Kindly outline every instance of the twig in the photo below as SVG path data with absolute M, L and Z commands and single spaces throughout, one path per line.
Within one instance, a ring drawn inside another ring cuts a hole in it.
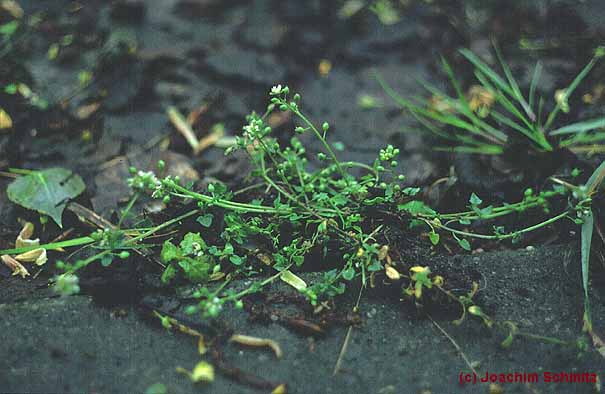
M 431 316 L 427 314 L 428 317 L 436 328 L 449 340 L 458 352 L 465 362 L 471 371 L 477 376 L 477 372 L 461 348 L 453 338 L 434 320 Z
M 347 351 L 350 340 L 352 333 L 353 326 L 352 324 L 348 326 L 347 332 L 333 371 L 333 377 L 339 372 L 341 368 L 342 362 Z M 354 312 L 358 310 L 364 286 L 361 286 L 358 296 L 356 304 L 354 308 Z
M 195 153 L 199 148 L 199 142 L 193 130 L 189 124 L 177 108 L 171 106 L 167 108 L 166 112 L 171 122 L 180 134 L 184 137 Z

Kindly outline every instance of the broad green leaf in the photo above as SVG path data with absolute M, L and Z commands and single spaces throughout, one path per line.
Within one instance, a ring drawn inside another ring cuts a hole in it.
M 470 204 L 476 206 L 481 205 L 483 201 L 473 192 L 470 197 L 469 200 Z
M 5 24 L 1 25 L 0 26 L 0 35 L 2 35 L 6 37 L 9 37 L 13 35 L 17 30 L 19 26 L 19 22 L 17 21 L 12 21 Z
M 231 263 L 237 266 L 241 265 L 244 261 L 245 260 L 241 257 L 237 255 L 231 255 L 229 259 Z
M 27 208 L 49 216 L 62 228 L 62 214 L 68 202 L 82 193 L 85 189 L 85 185 L 81 177 L 64 168 L 51 168 L 40 171 L 33 171 L 24 176 L 20 176 L 8 186 L 7 191 L 9 199 L 15 203 Z
M 196 255 L 198 252 L 206 250 L 207 246 L 205 242 L 202 238 L 199 233 L 187 233 L 183 238 L 180 244 L 180 248 L 184 255 Z
M 437 245 L 439 243 L 440 239 L 440 235 L 437 233 L 433 231 L 429 233 L 429 238 L 431 242 L 433 245 Z
M 161 279 L 162 283 L 167 284 L 175 277 L 177 272 L 174 266 L 172 265 L 168 265 L 164 271 L 161 277 Z
M 207 228 L 211 226 L 213 221 L 213 215 L 209 213 L 202 215 L 197 218 L 196 221 L 203 226 Z
M 351 280 L 354 278 L 355 274 L 355 270 L 351 265 L 344 270 L 342 272 L 342 277 L 346 280 Z
M 461 238 L 462 239 L 457 239 L 458 243 L 460 247 L 467 251 L 470 251 L 471 249 L 471 247 L 469 241 L 465 239 Z
M 405 211 L 412 215 L 424 214 L 427 215 L 434 215 L 437 213 L 423 202 L 417 200 L 413 200 L 406 203 L 398 205 L 398 211 Z
M 181 257 L 181 253 L 180 249 L 169 241 L 165 241 L 162 248 L 160 256 L 162 261 L 166 263 L 168 263 Z

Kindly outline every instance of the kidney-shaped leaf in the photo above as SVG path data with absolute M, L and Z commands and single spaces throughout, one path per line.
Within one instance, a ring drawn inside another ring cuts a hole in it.
M 9 185 L 7 190 L 9 199 L 15 203 L 20 205 L 28 209 L 35 210 L 41 213 L 49 216 L 62 228 L 62 214 L 69 200 L 74 198 L 81 194 L 85 189 L 85 185 L 81 177 L 73 173 L 69 170 L 61 168 L 51 168 L 39 171 L 34 171 L 18 178 Z

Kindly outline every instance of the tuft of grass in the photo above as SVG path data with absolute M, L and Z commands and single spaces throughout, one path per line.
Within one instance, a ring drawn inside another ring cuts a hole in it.
M 426 81 L 419 82 L 432 96 L 431 100 L 416 98 L 406 98 L 398 94 L 380 75 L 376 74 L 377 80 L 388 95 L 405 109 L 409 110 L 412 114 L 426 130 L 434 134 L 448 144 L 437 149 L 464 153 L 487 154 L 501 154 L 510 143 L 512 137 L 520 137 L 526 140 L 530 149 L 540 152 L 551 152 L 559 148 L 566 148 L 578 152 L 588 151 L 597 152 L 605 151 L 605 117 L 561 125 L 557 125 L 557 119 L 561 112 L 570 113 L 569 99 L 580 84 L 605 54 L 605 48 L 599 46 L 591 59 L 565 89 L 554 92 L 554 108 L 548 114 L 544 114 L 545 102 L 544 97 L 538 97 L 536 92 L 543 66 L 538 62 L 535 67 L 528 91 L 525 95 L 496 45 L 493 46 L 500 65 L 501 73 L 499 73 L 468 49 L 460 49 L 459 53 L 473 66 L 477 83 L 465 93 L 454 71 L 445 58 L 441 57 L 441 65 L 448 78 L 455 95 L 451 96 Z

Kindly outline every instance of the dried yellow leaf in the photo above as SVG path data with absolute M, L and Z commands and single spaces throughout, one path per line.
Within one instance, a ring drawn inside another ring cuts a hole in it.
M 262 253 L 258 253 L 256 256 L 262 263 L 269 266 L 273 264 L 273 260 L 268 254 Z
M 15 1 L 13 0 L 4 0 L 0 3 L 0 7 L 2 8 L 6 11 L 14 18 L 19 19 L 23 17 L 24 12 L 20 5 Z
M 195 367 L 191 373 L 191 377 L 192 381 L 197 382 L 203 381 L 204 382 L 212 382 L 214 379 L 214 367 L 209 363 L 204 361 L 200 361 Z
M 330 72 L 332 68 L 332 64 L 329 60 L 323 59 L 319 62 L 318 67 L 318 71 L 321 76 L 327 76 Z
M 415 273 L 420 273 L 425 271 L 429 268 L 427 267 L 418 266 L 414 266 L 410 268 L 410 272 L 411 271 Z
M 489 394 L 502 394 L 504 393 L 504 389 L 499 385 L 495 383 L 490 383 L 489 388 Z
M 205 361 L 200 361 L 194 368 L 191 372 L 181 367 L 177 367 L 176 370 L 178 372 L 187 375 L 192 382 L 196 383 L 200 382 L 204 382 L 208 383 L 213 382 L 215 377 L 214 368 L 212 365 Z
M 39 239 L 30 239 L 33 234 L 34 230 L 34 226 L 31 222 L 26 222 L 23 227 L 18 236 L 15 243 L 16 248 L 28 247 L 33 246 L 39 246 L 40 242 Z
M 378 253 L 378 260 L 380 261 L 384 260 L 387 256 L 388 255 L 389 247 L 388 245 L 383 245 L 380 249 Z
M 4 264 L 8 267 L 13 271 L 13 275 L 19 275 L 23 278 L 30 275 L 26 268 L 16 260 L 10 256 L 8 255 L 3 255 L 0 257 Z
M 234 334 L 230 339 L 230 341 L 240 344 L 253 347 L 270 347 L 275 354 L 277 358 L 281 358 L 284 355 L 279 345 L 276 341 L 270 339 L 254 337 L 251 336 Z
M 478 111 L 482 108 L 486 108 L 488 109 L 492 107 L 495 101 L 495 95 L 490 91 L 479 85 L 472 85 L 468 91 L 467 96 L 467 101 L 468 99 L 470 109 L 474 112 Z
M 34 263 L 39 266 L 44 265 L 47 261 L 47 254 L 45 249 L 41 248 L 22 253 L 16 256 L 15 255 L 15 259 L 20 262 Z
M 364 254 L 365 253 L 363 248 L 359 247 L 361 248 L 358 248 L 356 255 L 358 257 L 362 257 Z
M 270 393 L 273 394 L 287 394 L 287 389 L 286 384 L 280 384 Z
M 394 268 L 391 266 L 387 265 L 385 268 L 386 276 L 390 279 L 395 281 L 400 279 L 401 277 L 400 273 Z
M 203 335 L 198 338 L 198 352 L 200 355 L 204 355 L 207 351 L 207 349 Z
M 0 130 L 12 128 L 13 127 L 13 123 L 11 118 L 7 112 L 2 108 L 0 106 Z

